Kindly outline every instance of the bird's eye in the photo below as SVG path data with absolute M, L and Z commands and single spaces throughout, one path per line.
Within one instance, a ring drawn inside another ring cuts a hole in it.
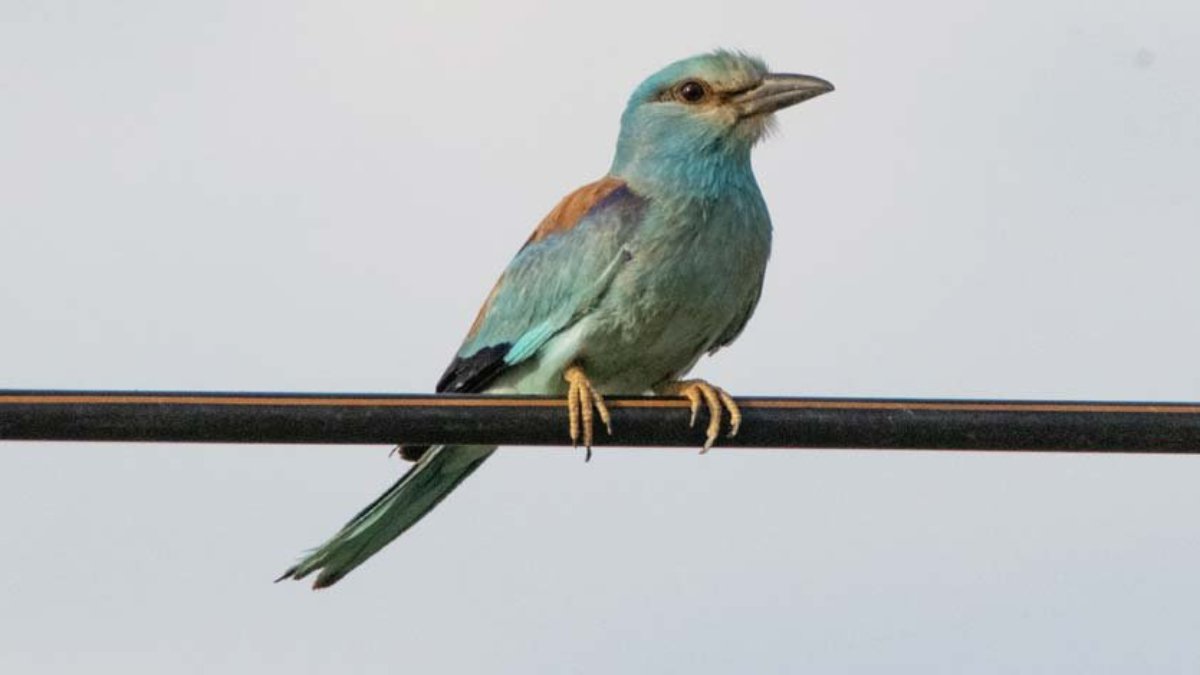
M 689 80 L 684 82 L 677 87 L 676 94 L 679 99 L 687 103 L 697 103 L 705 99 L 707 95 L 707 89 L 703 83 L 693 80 Z

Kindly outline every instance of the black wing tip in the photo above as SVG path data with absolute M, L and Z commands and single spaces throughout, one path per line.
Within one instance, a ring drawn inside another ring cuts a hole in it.
M 479 393 L 508 367 L 504 359 L 513 344 L 505 342 L 481 348 L 468 357 L 455 357 L 440 379 L 435 389 L 439 393 Z
M 401 458 L 406 461 L 413 462 L 417 461 L 428 451 L 431 446 L 427 445 L 399 445 L 396 449 Z

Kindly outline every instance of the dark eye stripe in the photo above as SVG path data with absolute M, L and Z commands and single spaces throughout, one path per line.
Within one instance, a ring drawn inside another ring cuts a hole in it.
M 722 101 L 727 100 L 755 89 L 761 83 L 757 82 L 740 87 L 736 89 L 720 90 L 715 91 L 706 83 L 701 80 L 686 80 L 659 91 L 653 100 L 660 102 L 673 102 L 696 103 L 701 102 L 705 99 L 715 97 Z M 703 87 L 704 96 L 694 101 L 684 100 L 680 93 L 681 87 L 692 83 L 698 84 Z

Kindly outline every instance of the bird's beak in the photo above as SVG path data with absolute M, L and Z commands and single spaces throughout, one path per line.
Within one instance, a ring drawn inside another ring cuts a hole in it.
M 739 117 L 747 117 L 771 113 L 786 107 L 794 105 L 834 90 L 834 85 L 823 79 L 813 76 L 793 74 L 768 74 L 759 85 L 734 97 L 731 101 L 737 106 Z

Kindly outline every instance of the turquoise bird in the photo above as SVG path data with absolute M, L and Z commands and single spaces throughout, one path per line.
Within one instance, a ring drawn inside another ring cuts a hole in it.
M 701 357 L 733 342 L 746 324 L 760 297 L 772 236 L 769 214 L 751 168 L 751 150 L 772 125 L 773 112 L 834 90 L 829 82 L 812 76 L 770 73 L 761 59 L 724 50 L 680 60 L 655 73 L 635 89 L 622 116 L 615 157 L 607 175 L 567 195 L 538 225 L 488 295 L 458 352 L 436 387 L 438 392 L 567 395 L 569 438 L 591 448 L 596 417 L 612 432 L 604 394 L 652 392 L 686 397 L 691 403 L 693 425 L 702 404 L 710 414 L 704 450 L 716 442 L 726 410 L 732 436 L 742 420 L 737 405 L 725 391 L 702 380 L 681 380 Z M 402 447 L 401 452 L 416 465 L 323 544 L 279 577 L 301 579 L 319 569 L 313 588 L 331 586 L 421 519 L 491 455 L 495 446 Z

